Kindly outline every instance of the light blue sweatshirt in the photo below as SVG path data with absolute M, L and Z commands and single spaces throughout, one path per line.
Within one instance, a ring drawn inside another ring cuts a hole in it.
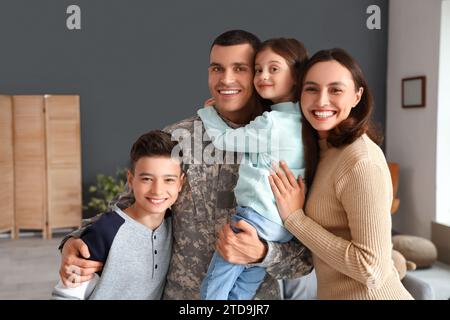
M 250 207 L 269 220 L 278 224 L 283 225 L 277 209 L 274 197 L 268 180 L 269 170 L 273 162 L 284 160 L 296 177 L 300 175 L 304 176 L 304 158 L 301 131 L 301 115 L 298 103 L 286 102 L 271 106 L 272 111 L 263 113 L 244 127 L 232 129 L 222 120 L 213 107 L 209 107 L 198 110 L 198 114 L 202 120 L 207 133 L 212 140 L 214 145 L 217 149 L 245 153 L 240 165 L 238 182 L 234 191 L 238 205 Z

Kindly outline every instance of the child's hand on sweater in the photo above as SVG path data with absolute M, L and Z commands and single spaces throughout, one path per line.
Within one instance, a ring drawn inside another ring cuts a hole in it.
M 305 200 L 306 187 L 300 175 L 297 181 L 285 162 L 280 162 L 282 170 L 276 165 L 274 165 L 269 180 L 272 190 L 274 194 L 280 216 L 283 222 L 287 219 L 290 214 L 299 209 L 303 208 Z

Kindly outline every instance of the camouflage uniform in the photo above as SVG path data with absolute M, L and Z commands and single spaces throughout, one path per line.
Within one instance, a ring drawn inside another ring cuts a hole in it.
M 235 153 L 227 154 L 214 148 L 204 129 L 200 118 L 196 116 L 171 125 L 163 130 L 171 133 L 182 130 L 184 133 L 181 139 L 190 139 L 190 143 L 181 143 L 184 157 L 191 158 L 183 164 L 186 175 L 186 181 L 176 203 L 172 206 L 173 218 L 173 251 L 163 297 L 165 299 L 199 299 L 200 287 L 213 253 L 218 231 L 229 221 L 231 216 L 235 214 L 236 203 L 233 191 L 238 179 L 238 160 L 231 164 L 205 164 L 201 158 L 204 152 L 214 154 L 219 151 L 224 156 L 239 157 Z M 310 252 L 296 240 L 283 244 L 268 242 L 268 248 L 267 255 L 261 263 L 255 264 L 266 268 L 268 274 L 257 292 L 255 299 L 280 299 L 280 293 L 276 279 L 300 277 L 310 272 L 312 268 L 312 262 Z M 122 207 L 127 207 L 135 200 L 128 194 L 119 198 L 116 204 Z M 80 235 L 82 228 L 69 235 L 76 237 Z M 225 119 L 230 127 L 238 127 Z M 95 217 L 83 223 L 92 223 Z

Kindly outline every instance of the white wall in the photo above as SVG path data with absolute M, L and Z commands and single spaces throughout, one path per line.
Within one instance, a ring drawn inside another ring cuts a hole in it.
M 393 217 L 393 228 L 404 233 L 430 238 L 431 232 L 431 221 L 435 220 L 436 198 L 436 131 L 437 121 L 439 54 L 441 0 L 394 0 L 389 2 L 388 63 L 386 126 L 386 153 L 388 161 L 397 162 L 400 166 L 399 189 L 400 206 L 398 211 Z M 426 88 L 426 108 L 405 109 L 401 108 L 401 79 L 407 77 L 425 75 L 427 79 Z
M 450 0 L 446 0 L 442 2 L 440 45 L 439 72 L 438 115 L 437 132 L 437 178 L 436 201 L 436 221 L 450 226 L 450 134 Z

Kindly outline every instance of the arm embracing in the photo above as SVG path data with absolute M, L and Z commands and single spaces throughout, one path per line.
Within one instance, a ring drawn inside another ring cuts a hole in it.
M 61 251 L 67 241 L 71 238 L 80 238 L 83 233 L 88 226 L 92 224 L 100 218 L 101 214 L 99 214 L 91 218 L 85 219 L 82 220 L 82 226 L 76 230 L 66 235 L 62 240 L 58 248 Z
M 226 151 L 258 153 L 263 152 L 267 152 L 267 147 L 271 141 L 271 136 L 272 120 L 269 115 L 269 113 L 265 113 L 261 116 L 256 117 L 255 119 L 245 126 L 238 128 L 232 129 L 222 120 L 213 107 L 209 107 L 198 110 L 198 114 L 201 118 L 208 136 L 212 139 L 212 142 L 217 149 Z
M 66 243 L 70 238 L 76 238 L 76 239 L 80 238 L 86 228 L 92 224 L 96 221 L 101 217 L 101 213 L 91 218 L 81 220 L 81 227 L 74 231 L 73 231 L 65 236 L 61 241 L 58 248 L 60 252 L 62 249 Z

